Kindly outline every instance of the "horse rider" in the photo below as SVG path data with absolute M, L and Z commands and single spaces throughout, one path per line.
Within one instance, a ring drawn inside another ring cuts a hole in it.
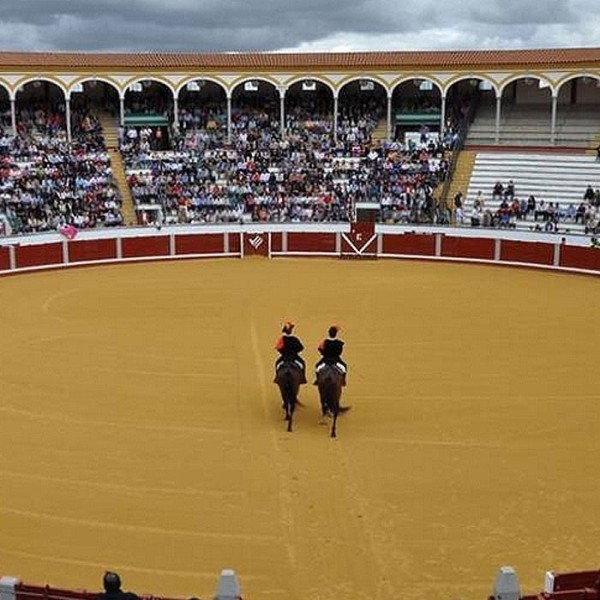
M 278 339 L 276 343 L 275 348 L 280 354 L 275 363 L 275 369 L 276 375 L 274 381 L 277 384 L 277 371 L 283 362 L 288 361 L 292 361 L 301 369 L 302 377 L 300 383 L 303 384 L 307 383 L 306 376 L 306 365 L 304 360 L 299 353 L 303 351 L 304 347 L 302 343 L 293 333 L 294 323 L 288 321 L 283 324 L 282 334 Z
M 347 365 L 341 357 L 343 350 L 344 342 L 337 337 L 340 329 L 338 325 L 331 325 L 328 330 L 328 337 L 323 340 L 318 346 L 318 350 L 322 357 L 315 365 L 315 371 L 317 375 L 322 366 L 326 364 L 335 365 L 343 375 L 343 381 L 342 385 L 346 386 Z M 313 385 L 318 385 L 316 380 Z

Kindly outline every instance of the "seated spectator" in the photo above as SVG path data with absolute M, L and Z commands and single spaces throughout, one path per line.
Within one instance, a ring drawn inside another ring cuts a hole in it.
M 504 197 L 510 200 L 514 199 L 515 191 L 515 186 L 513 180 L 510 180 L 507 185 L 504 191 Z
M 103 577 L 103 584 L 104 592 L 97 595 L 97 600 L 139 600 L 139 597 L 135 593 L 122 591 L 120 578 L 118 574 L 114 572 L 107 571 Z
M 481 205 L 474 205 L 471 215 L 471 227 L 477 227 L 481 226 L 482 222 L 483 212 Z
M 548 217 L 548 213 L 546 204 L 544 200 L 540 200 L 534 212 L 534 221 L 537 221 L 540 217 L 544 222 Z
M 530 195 L 527 200 L 527 209 L 525 215 L 525 219 L 529 214 L 533 214 L 535 213 L 536 205 L 536 199 L 534 195 Z
M 592 185 L 588 185 L 585 192 L 582 198 L 586 201 L 591 202 L 595 200 L 595 193 L 594 189 Z
M 500 181 L 498 181 L 494 186 L 492 192 L 492 198 L 495 200 L 499 200 L 503 197 L 504 193 L 504 187 Z
M 485 202 L 483 194 L 484 193 L 480 190 L 479 190 L 474 201 L 474 206 L 480 207 L 482 210 L 485 206 Z

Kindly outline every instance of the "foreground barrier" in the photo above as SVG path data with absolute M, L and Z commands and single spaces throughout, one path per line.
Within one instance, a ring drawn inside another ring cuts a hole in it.
M 119 262 L 175 259 L 260 256 L 269 257 L 315 257 L 420 259 L 503 264 L 591 273 L 600 273 L 600 250 L 591 247 L 590 239 L 584 236 L 558 236 L 524 232 L 432 227 L 415 228 L 358 223 L 354 224 L 275 224 L 182 226 L 158 229 L 142 228 L 101 229 L 81 232 L 72 240 L 58 233 L 0 238 L 0 275 L 23 271 Z
M 533 595 L 522 595 L 521 588 L 516 571 L 509 565 L 500 568 L 493 585 L 493 591 L 487 600 L 600 600 L 600 570 L 565 573 L 546 572 L 543 592 Z M 0 600 L 96 600 L 98 593 L 82 590 L 68 590 L 42 586 L 29 585 L 22 583 L 15 577 L 5 576 L 0 578 Z M 239 580 L 236 573 L 231 569 L 223 569 L 220 574 L 214 600 L 242 600 Z M 139 600 L 169 600 L 163 597 L 143 595 Z
M 0 600 L 96 600 L 99 592 L 92 592 L 85 590 L 71 590 L 56 588 L 49 586 L 39 586 L 22 583 L 17 578 L 3 575 L 0 579 Z M 223 569 L 220 574 L 214 600 L 242 600 L 239 581 L 235 572 L 231 569 Z M 139 600 L 169 600 L 168 598 L 150 595 L 141 595 Z
M 540 593 L 532 595 L 522 595 L 518 578 L 515 570 L 511 567 L 502 567 L 495 580 L 492 594 L 487 600 L 600 600 L 600 570 L 560 573 L 546 571 L 544 582 L 544 589 Z

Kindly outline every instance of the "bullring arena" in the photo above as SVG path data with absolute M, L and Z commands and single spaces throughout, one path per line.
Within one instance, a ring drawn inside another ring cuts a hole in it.
M 0 238 L 1 414 L 0 455 L 0 572 L 22 581 L 1 599 L 88 598 L 75 590 L 98 590 L 105 569 L 119 571 L 126 588 L 164 598 L 211 597 L 221 568 L 235 568 L 245 598 L 310 599 L 386 597 L 480 599 L 487 597 L 500 566 L 515 567 L 524 593 L 537 594 L 547 570 L 565 573 L 594 569 L 600 545 L 595 524 L 600 484 L 594 474 L 600 446 L 594 431 L 600 416 L 594 361 L 598 329 L 594 299 L 599 287 L 600 253 L 576 220 L 546 232 L 527 227 L 495 228 L 459 227 L 457 223 L 375 223 L 373 202 L 366 202 L 342 222 L 149 223 L 140 216 L 155 209 L 138 206 L 139 226 L 15 232 Z M 278 390 L 272 382 L 275 340 L 285 319 L 295 320 L 309 366 L 317 360 L 316 346 L 332 322 L 340 324 L 350 370 L 342 402 L 353 408 L 340 418 L 337 440 L 320 424 L 316 389 L 305 385 L 292 434 L 285 431 Z M 562 87 L 582 78 L 600 78 L 594 57 L 551 54 L 554 64 L 509 62 L 510 53 L 494 55 L 486 67 L 498 99 L 508 88 L 515 97 L 531 86 L 516 80 L 536 73 L 550 85 L 552 124 L 547 144 L 555 145 Z M 68 57 L 19 57 L 4 65 L 13 127 L 17 130 L 16 92 L 37 77 L 31 73 L 44 66 L 65 90 L 87 78 L 116 82 L 124 120 L 126 87 L 148 67 L 119 58 L 101 74 Z M 438 81 L 473 80 L 471 62 L 423 63 L 428 76 L 447 67 L 464 72 Z M 392 83 L 416 74 L 409 63 L 395 67 L 389 56 L 376 65 Z M 345 68 L 364 78 L 354 59 L 336 58 L 324 78 L 338 83 Z M 238 81 L 229 72 L 218 76 L 233 89 Z M 391 135 L 391 93 L 385 131 Z M 317 76 L 309 70 L 288 80 Z M 192 80 L 178 72 L 172 81 Z M 246 70 L 266 68 L 250 62 Z
M 1 562 L 4 570 L 33 582 L 94 589 L 104 567 L 117 568 L 132 589 L 170 596 L 210 595 L 221 567 L 235 567 L 247 597 L 305 598 L 386 596 L 484 598 L 500 565 L 515 565 L 525 589 L 536 590 L 544 569 L 577 570 L 598 545 L 593 525 L 599 484 L 591 474 L 599 449 L 594 430 L 600 411 L 591 362 L 596 342 L 595 296 L 598 278 L 491 266 L 407 261 L 340 261 L 333 258 L 248 258 L 93 267 L 22 275 L 1 279 L 3 345 Z M 285 433 L 278 393 L 272 381 L 273 344 L 283 318 L 296 318 L 309 363 L 316 360 L 315 346 L 332 319 L 342 323 L 351 370 L 344 400 L 353 409 L 342 417 L 337 441 L 319 423 L 315 388 L 305 387 L 293 434 Z

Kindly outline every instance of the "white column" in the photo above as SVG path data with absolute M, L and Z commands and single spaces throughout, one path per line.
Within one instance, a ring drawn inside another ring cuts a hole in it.
M 334 141 L 337 142 L 337 135 L 338 113 L 338 97 L 337 93 L 334 93 L 334 102 L 333 123 Z
M 227 94 L 227 143 L 230 144 L 232 136 L 232 101 L 230 91 Z
M 392 126 L 392 94 L 393 93 L 389 92 L 387 98 L 387 114 L 386 118 L 387 120 L 386 125 L 387 137 L 387 141 L 391 141 L 393 137 Z
M 14 245 L 10 245 L 9 247 L 8 245 L 9 253 L 9 261 L 10 269 L 14 271 L 17 267 L 16 254 L 16 249 Z
M 495 133 L 495 142 L 497 145 L 500 141 L 500 131 L 501 109 L 501 104 L 502 100 L 501 96 L 497 96 L 496 101 L 496 110 Z
M 441 99 L 441 113 L 440 134 L 441 138 L 443 139 L 444 132 L 445 130 L 446 108 L 446 96 L 442 94 Z
M 179 131 L 179 117 L 178 102 L 178 98 L 174 93 L 173 102 L 173 106 L 174 130 L 177 134 Z
M 16 136 L 17 134 L 16 107 L 16 99 L 11 97 L 10 101 L 11 113 L 11 123 L 13 135 Z
M 120 123 L 121 127 L 123 127 L 125 123 L 125 106 L 124 97 L 120 97 Z
M 282 139 L 285 134 L 285 94 L 286 90 L 282 87 L 278 88 L 280 96 L 280 132 Z
M 17 596 L 15 588 L 21 582 L 17 578 L 9 576 L 4 576 L 0 578 L 0 600 L 16 600 Z
M 551 130 L 550 143 L 554 145 L 555 143 L 556 132 L 557 110 L 558 96 L 554 95 L 552 97 L 552 107 L 551 126 Z
M 241 590 L 239 581 L 235 571 L 228 569 L 223 569 L 219 578 L 215 600 L 241 600 Z
M 71 123 L 70 98 L 66 98 L 65 105 L 65 114 L 66 126 L 67 142 L 70 143 L 72 138 Z
M 553 262 L 553 266 L 557 267 L 560 266 L 561 248 L 561 244 L 559 243 L 554 244 Z

